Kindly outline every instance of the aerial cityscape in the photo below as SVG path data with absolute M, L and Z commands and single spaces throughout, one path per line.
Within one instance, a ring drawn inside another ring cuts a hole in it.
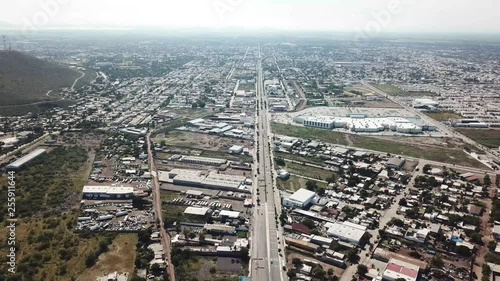
M 134 10 L 133 1 L 123 1 L 122 15 L 92 15 L 80 1 L 45 1 L 54 16 L 44 8 L 32 14 L 31 33 L 21 29 L 17 17 L 0 11 L 0 218 L 4 226 L 0 230 L 0 280 L 138 281 L 143 280 L 213 281 L 363 280 L 384 281 L 500 280 L 500 36 L 500 24 L 484 28 L 498 4 L 487 2 L 482 21 L 475 13 L 469 25 L 454 23 L 453 9 L 443 12 L 445 29 L 429 27 L 427 23 L 400 18 L 411 9 L 409 0 L 396 1 L 402 10 L 391 9 L 391 1 L 374 0 L 388 6 L 391 24 L 386 32 L 365 33 L 341 29 L 330 32 L 312 25 L 316 21 L 308 8 L 324 4 L 291 3 L 288 10 L 292 15 L 303 7 L 305 18 L 293 23 L 308 28 L 288 30 L 271 20 L 292 26 L 283 15 L 262 14 L 261 23 L 247 23 L 247 14 L 267 6 L 259 2 L 221 1 L 212 2 L 223 26 L 197 18 L 196 8 L 191 16 L 197 28 L 182 23 L 190 8 L 176 3 L 166 15 L 174 17 L 168 29 L 148 27 L 150 18 L 139 14 L 130 24 L 145 23 L 146 27 L 121 27 L 117 23 Z M 79 10 L 94 24 L 80 28 L 69 23 Z M 336 4 L 340 11 L 371 6 L 359 0 L 354 4 Z M 45 12 L 54 24 L 35 24 Z M 14 13 L 23 9 L 17 4 L 0 4 Z M 437 23 L 439 14 L 426 15 L 427 22 Z M 334 20 L 325 22 L 325 28 L 334 30 Z M 470 2 L 457 1 L 457 6 L 475 6 Z M 161 5 L 146 4 L 147 9 L 159 9 Z M 413 3 L 414 13 L 420 13 L 420 5 Z M 399 30 L 412 24 L 407 33 Z

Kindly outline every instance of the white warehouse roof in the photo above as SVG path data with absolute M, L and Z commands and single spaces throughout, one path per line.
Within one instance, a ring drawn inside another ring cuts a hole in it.
M 333 224 L 333 226 L 329 228 L 327 232 L 329 236 L 333 236 L 342 240 L 354 242 L 359 243 L 361 239 L 366 232 L 366 227 L 356 224 L 348 222 L 338 223 L 338 222 Z
M 184 212 L 184 214 L 191 215 L 205 216 L 208 212 L 209 208 L 203 207 L 187 207 Z
M 304 188 L 301 188 L 289 197 L 289 200 L 292 200 L 298 202 L 306 202 L 313 198 L 316 194 L 315 192 L 308 190 Z
M 240 212 L 224 210 L 220 211 L 220 216 L 231 218 L 238 218 L 240 216 Z
M 46 152 L 46 150 L 44 149 L 36 149 L 34 150 L 28 154 L 18 159 L 6 167 L 8 169 L 17 169 L 21 167 L 30 161 L 31 161 L 42 154 Z
M 132 194 L 134 190 L 133 187 L 113 186 L 84 186 L 82 191 L 84 194 L 87 193 L 91 193 L 95 194 L 99 193 L 104 194 L 111 194 L 115 195 L 124 194 Z

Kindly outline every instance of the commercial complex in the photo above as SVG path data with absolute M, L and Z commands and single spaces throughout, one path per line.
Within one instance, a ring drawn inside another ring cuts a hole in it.
M 159 179 L 163 182 L 167 182 L 171 181 L 174 185 L 179 185 L 196 187 L 212 189 L 219 189 L 231 191 L 236 191 L 248 193 L 250 192 L 249 188 L 246 181 L 247 178 L 243 176 L 219 174 L 212 172 L 207 175 L 202 175 L 200 171 L 176 169 L 169 172 L 169 177 L 164 177 L 164 171 Z
M 388 130 L 390 131 L 407 134 L 416 134 L 421 133 L 424 131 L 432 131 L 436 129 L 435 127 L 423 124 L 420 119 L 416 119 L 397 117 L 369 117 L 364 114 L 351 114 L 345 117 L 327 116 L 307 116 L 295 118 L 295 122 L 302 124 L 307 127 L 326 129 L 332 129 L 339 128 L 348 129 L 354 132 L 379 132 Z

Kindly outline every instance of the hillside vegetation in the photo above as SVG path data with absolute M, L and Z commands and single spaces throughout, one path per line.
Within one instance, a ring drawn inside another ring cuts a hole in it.
M 15 51 L 0 51 L 0 106 L 19 105 L 43 101 L 49 101 L 54 99 L 46 95 L 49 90 L 56 90 L 63 87 L 70 87 L 73 83 L 81 74 L 76 71 L 54 63 L 38 59 L 34 57 Z

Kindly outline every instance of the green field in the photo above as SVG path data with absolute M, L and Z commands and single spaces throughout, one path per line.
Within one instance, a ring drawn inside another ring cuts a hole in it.
M 75 85 L 75 89 L 78 89 L 92 82 L 97 78 L 97 74 L 95 71 L 91 70 L 87 70 L 83 72 L 85 72 L 85 74 Z
M 470 166 L 474 167 L 480 165 L 480 163 L 466 154 L 462 149 L 451 149 L 434 147 L 411 145 L 404 143 L 400 143 L 396 141 L 377 139 L 369 137 L 355 136 L 350 136 L 354 146 L 366 149 L 383 152 L 394 154 L 406 155 L 406 156 L 453 164 L 459 165 Z
M 301 188 L 305 188 L 306 186 L 307 179 L 301 178 L 293 175 L 292 174 L 288 180 L 282 180 L 278 178 L 276 182 L 279 189 L 284 189 L 290 191 L 296 191 L 300 189 Z M 326 188 L 327 186 L 328 185 L 322 182 L 316 182 L 318 187 L 322 188 Z
M 355 147 L 387 153 L 405 155 L 410 157 L 421 158 L 429 160 L 453 164 L 477 167 L 480 163 L 466 154 L 461 147 L 449 148 L 430 146 L 414 145 L 392 140 L 388 140 L 361 135 L 349 134 L 349 137 L 352 142 L 352 146 Z M 338 139 L 340 145 L 347 145 L 345 138 L 345 133 L 331 131 L 312 128 L 308 128 L 291 125 L 273 123 L 272 128 L 275 133 L 288 136 L 307 139 L 316 139 L 320 141 L 336 144 Z M 286 154 L 284 155 L 275 155 L 280 157 L 287 158 Z
M 457 119 L 464 118 L 460 115 L 452 112 L 426 112 L 425 114 L 430 117 L 438 121 L 447 121 L 451 119 Z
M 387 84 L 373 84 L 374 87 L 392 96 L 409 96 L 413 97 L 432 96 L 436 96 L 436 94 L 432 92 L 420 91 L 405 91 L 395 86 Z
M 16 254 L 17 262 L 17 273 L 4 280 L 77 280 L 87 268 L 86 261 L 87 257 L 96 255 L 101 244 L 113 241 L 115 235 L 97 234 L 78 234 L 73 231 L 79 212 L 79 193 L 88 176 L 86 172 L 87 156 L 87 151 L 79 147 L 59 147 L 32 161 L 24 171 L 16 173 L 16 213 L 17 217 L 16 238 L 16 243 L 19 247 Z M 8 229 L 4 227 L 0 229 L 1 240 L 0 249 L 4 254 L 8 252 L 6 240 L 8 236 Z M 5 278 L 6 268 L 6 255 L 0 258 L 0 276 Z M 0 180 L 0 188 L 7 190 L 7 178 L 3 176 Z M 6 208 L 1 209 L 0 222 L 6 218 Z M 7 207 L 7 196 L 2 196 L 0 200 L 3 205 Z
M 344 145 L 348 144 L 343 133 L 336 132 L 328 130 L 324 130 L 297 126 L 278 123 L 272 123 L 272 128 L 273 132 L 277 134 L 295 137 L 306 139 L 316 139 L 321 141 Z
M 36 114 L 38 114 L 56 107 L 65 108 L 72 105 L 76 104 L 77 102 L 73 100 L 56 100 L 52 101 L 40 102 L 39 103 L 24 105 L 18 105 L 0 106 L 0 115 L 7 116 L 11 116 L 22 115 L 26 114 L 30 112 Z
M 481 144 L 490 148 L 496 148 L 500 147 L 500 130 L 494 129 L 457 129 L 457 131 L 466 136 L 476 141 Z
M 291 173 L 321 180 L 325 180 L 333 174 L 333 172 L 318 168 L 290 162 L 286 161 L 286 170 Z
M 72 84 L 81 74 L 76 71 L 55 63 L 42 60 L 16 51 L 0 51 L 0 106 L 15 105 L 23 105 L 38 102 L 55 100 L 55 97 L 46 95 L 49 90 L 57 90 L 63 87 L 70 87 Z

